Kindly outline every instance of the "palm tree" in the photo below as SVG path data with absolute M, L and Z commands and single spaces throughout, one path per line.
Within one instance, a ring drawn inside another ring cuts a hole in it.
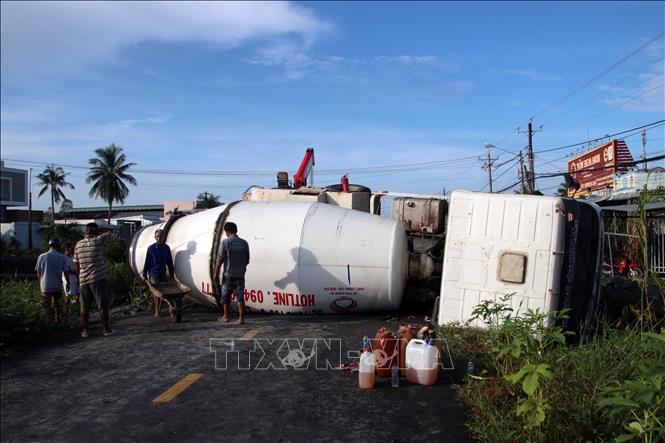
M 48 190 L 50 190 L 51 202 L 51 221 L 53 225 L 55 223 L 54 212 L 55 204 L 63 200 L 67 199 L 61 188 L 66 187 L 71 189 L 75 189 L 74 185 L 66 181 L 66 177 L 70 173 L 65 173 L 62 167 L 56 167 L 52 164 L 47 166 L 41 173 L 37 175 L 38 185 L 42 185 L 42 189 L 39 192 L 38 196 L 41 197 Z
M 137 182 L 135 178 L 127 173 L 130 167 L 135 166 L 135 163 L 126 163 L 126 158 L 122 148 L 114 144 L 112 144 L 104 148 L 95 149 L 96 158 L 89 159 L 89 163 L 91 167 L 86 179 L 86 183 L 93 183 L 89 195 L 96 198 L 101 198 L 108 203 L 108 216 L 107 223 L 110 224 L 112 205 L 114 201 L 123 204 L 129 193 L 129 190 L 124 182 L 137 186 Z

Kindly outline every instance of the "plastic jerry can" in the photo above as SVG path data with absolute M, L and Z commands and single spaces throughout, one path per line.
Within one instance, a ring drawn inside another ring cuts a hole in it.
M 439 352 L 433 341 L 429 343 L 419 339 L 413 339 L 406 345 L 406 377 L 409 382 L 424 385 L 432 385 L 437 381 L 438 375 L 438 370 Z
M 375 358 L 369 346 L 369 340 L 366 336 L 363 342 L 363 351 L 360 357 L 359 368 L 359 387 L 362 389 L 373 389 L 375 382 Z
M 401 377 L 406 377 L 406 348 L 409 342 L 415 337 L 410 327 L 406 326 L 400 326 L 399 331 L 399 372 Z
M 377 332 L 373 341 L 373 345 L 376 368 L 376 375 L 382 377 L 391 377 L 391 369 L 393 365 L 398 365 L 399 361 L 398 357 L 399 351 L 397 339 L 392 331 L 382 326 Z

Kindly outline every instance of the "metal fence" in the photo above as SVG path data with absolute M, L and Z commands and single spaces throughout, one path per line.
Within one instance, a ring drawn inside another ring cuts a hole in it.
M 665 275 L 665 216 L 648 217 L 648 223 L 647 252 L 649 260 L 649 270 L 654 273 Z

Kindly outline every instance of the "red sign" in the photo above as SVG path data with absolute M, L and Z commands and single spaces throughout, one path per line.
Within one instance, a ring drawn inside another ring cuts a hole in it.
M 569 161 L 568 162 L 568 171 L 571 176 L 580 183 L 580 189 L 574 193 L 575 197 L 588 195 L 590 191 L 595 191 L 611 187 L 613 183 L 613 177 L 616 172 L 620 171 L 624 171 L 628 168 L 620 166 L 625 162 L 633 160 L 624 141 L 613 140 L 608 143 L 595 148 Z

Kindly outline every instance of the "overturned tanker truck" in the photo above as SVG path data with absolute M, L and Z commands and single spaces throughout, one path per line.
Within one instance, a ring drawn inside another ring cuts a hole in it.
M 162 228 L 173 253 L 177 279 L 193 289 L 190 296 L 200 303 L 216 307 L 221 289 L 213 277 L 216 255 L 224 235 L 223 226 L 228 221 L 237 223 L 241 236 L 250 243 L 251 259 L 246 272 L 245 307 L 251 311 L 284 314 L 338 314 L 396 310 L 404 299 L 434 306 L 432 320 L 441 324 L 469 320 L 477 303 L 509 294 L 513 309 L 571 310 L 563 325 L 573 330 L 594 323 L 600 307 L 600 282 L 603 232 L 599 208 L 592 203 L 565 198 L 528 195 L 455 191 L 450 196 L 403 194 L 391 192 L 372 193 L 368 187 L 350 184 L 346 175 L 341 178 L 341 183 L 323 188 L 309 187 L 307 181 L 314 164 L 314 150 L 309 148 L 291 182 L 286 172 L 277 172 L 277 188 L 249 187 L 242 200 L 190 215 L 174 215 L 164 224 L 142 228 L 130 241 L 129 262 L 136 275 L 141 274 L 147 248 L 153 242 L 154 230 Z M 391 217 L 381 216 L 381 200 L 385 197 L 393 198 Z
M 588 202 L 556 197 L 455 191 L 449 197 L 370 192 L 367 188 L 347 184 L 345 187 L 282 189 L 251 188 L 240 201 L 189 215 L 172 217 L 165 223 L 145 228 L 135 234 L 130 243 L 129 262 L 135 273 L 141 273 L 147 248 L 153 241 L 155 229 L 162 228 L 173 253 L 177 280 L 193 288 L 191 297 L 203 304 L 214 306 L 221 290 L 212 277 L 216 252 L 224 236 L 222 226 L 229 220 L 239 226 L 239 235 L 250 243 L 251 257 L 246 276 L 245 306 L 251 311 L 286 314 L 331 314 L 388 311 L 399 308 L 404 296 L 434 305 L 434 319 L 440 324 L 470 319 L 473 308 L 481 301 L 509 294 L 514 308 L 548 310 L 570 308 L 571 312 L 565 326 L 576 328 L 592 323 L 599 309 L 600 266 L 602 246 L 602 228 L 598 206 Z M 380 215 L 381 197 L 392 197 L 392 218 Z

